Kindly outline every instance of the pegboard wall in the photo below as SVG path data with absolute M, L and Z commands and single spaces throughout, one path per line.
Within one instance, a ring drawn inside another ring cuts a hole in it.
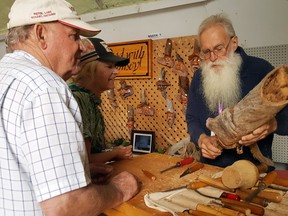
M 125 79 L 127 85 L 133 86 L 133 95 L 123 100 L 120 96 L 118 90 L 120 87 L 120 80 L 115 80 L 115 87 L 114 91 L 118 107 L 114 109 L 109 103 L 108 97 L 103 92 L 102 101 L 102 108 L 106 126 L 105 137 L 107 143 L 119 138 L 123 138 L 126 140 L 130 140 L 130 134 L 126 125 L 128 120 L 127 107 L 130 104 L 134 109 L 134 121 L 135 119 L 134 129 L 136 130 L 155 131 L 155 138 L 156 148 L 160 150 L 165 149 L 168 145 L 167 139 L 175 143 L 189 136 L 185 120 L 185 115 L 182 109 L 182 105 L 176 98 L 179 87 L 178 75 L 173 73 L 171 68 L 157 63 L 157 58 L 164 56 L 165 47 L 167 39 L 152 40 L 152 79 Z M 172 42 L 172 52 L 171 56 L 174 61 L 178 52 L 189 72 L 188 77 L 190 83 L 193 73 L 188 58 L 193 52 L 195 36 L 187 36 L 183 37 L 171 38 Z M 159 90 L 157 90 L 156 82 L 159 80 L 160 74 L 163 67 L 166 71 L 165 79 L 170 85 L 166 90 L 168 99 L 172 101 L 174 112 L 176 116 L 174 123 L 171 128 L 166 121 L 166 101 Z M 154 116 L 146 116 L 141 114 L 137 114 L 136 109 L 141 102 L 141 91 L 145 90 L 146 102 L 153 108 L 155 112 Z
M 282 64 L 288 64 L 288 45 L 278 45 L 276 46 L 267 46 L 263 47 L 247 48 L 244 50 L 248 53 L 247 54 L 260 57 L 265 59 L 269 61 L 275 67 Z M 288 163 L 288 136 L 283 136 L 275 135 L 272 146 L 273 157 L 273 161 L 283 163 Z

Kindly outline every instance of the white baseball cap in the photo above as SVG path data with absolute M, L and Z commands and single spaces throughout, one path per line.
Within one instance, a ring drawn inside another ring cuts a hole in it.
M 9 21 L 7 24 L 8 29 L 15 27 L 45 22 L 57 21 L 63 24 L 80 30 L 80 35 L 87 37 L 91 37 L 97 35 L 101 30 L 97 29 L 91 25 L 81 20 L 74 8 L 71 4 L 64 0 L 15 0 L 15 1 L 10 10 L 9 16 Z

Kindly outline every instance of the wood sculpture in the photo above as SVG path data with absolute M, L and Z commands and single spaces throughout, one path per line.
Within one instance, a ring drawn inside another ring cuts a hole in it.
M 184 114 L 186 113 L 188 92 L 189 90 L 189 80 L 187 76 L 178 76 L 179 84 L 178 95 L 177 93 L 176 98 L 182 105 L 182 109 L 181 109 Z
M 167 98 L 166 100 L 166 104 L 167 110 L 165 114 L 166 114 L 166 122 L 168 123 L 169 127 L 173 128 L 171 127 L 173 126 L 176 116 L 176 114 L 174 112 L 173 104 L 171 100 Z
M 127 85 L 125 80 L 121 80 L 120 82 L 121 86 L 118 90 L 119 94 L 123 100 L 132 95 L 133 95 L 134 91 L 133 92 L 133 87 L 129 85 Z
M 236 148 L 241 145 L 238 142 L 241 138 L 243 136 L 250 133 L 273 118 L 281 110 L 288 104 L 288 65 L 281 65 L 273 70 L 263 78 L 263 80 L 255 87 L 239 102 L 235 106 L 225 109 L 221 114 L 214 118 L 209 118 L 206 123 L 207 127 L 216 134 L 219 140 L 219 144 L 226 149 Z M 256 143 L 249 146 L 253 156 L 261 162 L 269 165 L 273 165 L 273 162 L 269 159 L 263 156 L 260 151 Z
M 137 110 L 136 110 L 138 114 L 144 115 L 147 116 L 153 116 L 155 113 L 154 109 L 150 106 L 149 105 L 146 100 L 145 90 L 142 90 L 141 93 L 141 102 L 138 106 L 137 104 Z
M 127 126 L 129 133 L 131 133 L 131 132 L 134 128 L 134 122 L 135 124 L 134 117 L 134 110 L 132 106 L 131 105 L 127 105 L 127 114 L 128 118 L 126 126 Z
M 166 41 L 165 49 L 164 54 L 164 56 L 163 57 L 159 57 L 157 58 L 157 62 L 162 65 L 166 66 L 170 68 L 174 66 L 174 62 L 172 58 L 172 40 L 168 38 Z
M 190 63 L 193 73 L 200 67 L 201 61 L 199 54 L 200 54 L 200 47 L 198 43 L 198 40 L 196 39 L 194 40 L 193 53 L 189 56 L 188 57 L 188 61 L 189 59 Z
M 177 53 L 176 54 L 176 58 L 174 66 L 172 72 L 176 74 L 177 75 L 182 76 L 186 76 L 184 77 L 188 76 L 188 69 L 185 64 L 182 57 Z
M 164 67 L 161 70 L 159 78 L 157 82 L 156 81 L 157 90 L 159 90 L 160 91 L 162 96 L 166 99 L 167 95 L 166 88 L 171 85 L 165 80 L 166 72 L 167 72 Z

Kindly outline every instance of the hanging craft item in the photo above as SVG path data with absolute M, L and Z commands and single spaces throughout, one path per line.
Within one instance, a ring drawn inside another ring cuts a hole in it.
M 159 57 L 157 58 L 157 62 L 162 65 L 166 66 L 170 68 L 174 66 L 174 62 L 171 56 L 172 50 L 172 40 L 168 38 L 166 41 L 166 44 L 164 53 L 164 57 Z
M 112 107 L 112 108 L 116 109 L 118 106 L 115 96 L 114 89 L 110 89 L 108 90 L 107 91 L 107 97 L 108 95 L 109 102 Z
M 173 105 L 171 100 L 167 98 L 166 101 L 167 112 L 166 113 L 166 122 L 168 123 L 169 127 L 172 127 L 173 124 L 175 119 L 176 115 L 174 112 Z
M 179 86 L 178 93 L 176 97 L 176 98 L 182 105 L 182 111 L 185 115 L 186 111 L 187 103 L 187 99 L 189 87 L 189 81 L 188 77 L 184 76 L 179 76 Z
M 121 86 L 118 90 L 118 91 L 120 95 L 123 100 L 132 95 L 133 95 L 133 90 L 132 86 L 127 85 L 125 80 L 121 80 L 120 82 Z
M 166 72 L 167 72 L 164 68 L 164 66 L 161 70 L 159 78 L 157 82 L 156 81 L 157 90 L 160 90 L 163 97 L 166 99 L 167 95 L 166 88 L 171 85 L 165 80 Z
M 194 41 L 193 53 L 188 57 L 188 59 L 190 62 L 190 63 L 193 73 L 200 67 L 201 61 L 199 54 L 200 54 L 200 48 L 198 42 L 198 41 L 196 38 Z
M 240 101 L 232 107 L 227 108 L 215 118 L 208 118 L 206 122 L 207 127 L 217 135 L 221 148 L 230 149 L 234 148 L 239 149 L 239 141 L 243 135 L 251 133 L 262 125 L 273 119 L 277 113 L 281 111 L 288 103 L 288 90 L 287 86 L 288 80 L 288 65 L 281 65 L 273 70 L 263 78 L 261 82 L 256 86 Z M 273 165 L 273 163 L 270 159 L 263 156 L 256 142 L 255 144 L 249 145 L 252 155 L 262 163 L 269 165 Z
M 177 52 L 176 55 L 176 59 L 172 72 L 180 76 L 188 76 L 188 69 L 183 61 L 183 57 L 182 59 L 181 57 Z
M 148 116 L 153 116 L 155 112 L 153 108 L 149 106 L 147 102 L 146 101 L 145 91 L 143 89 L 141 92 L 141 102 L 137 107 L 137 112 L 138 114 L 142 114 Z
M 134 110 L 132 106 L 131 105 L 127 105 L 127 117 L 128 115 L 127 125 L 126 123 L 128 130 L 130 134 L 131 132 L 134 128 L 134 121 L 135 123 L 134 118 Z

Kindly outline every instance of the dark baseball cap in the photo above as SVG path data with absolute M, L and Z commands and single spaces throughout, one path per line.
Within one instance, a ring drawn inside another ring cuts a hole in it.
M 130 62 L 129 58 L 119 57 L 121 56 L 114 55 L 112 51 L 108 46 L 105 41 L 99 38 L 85 38 L 81 40 L 83 44 L 86 48 L 86 51 L 82 53 L 80 61 L 81 61 L 81 64 L 85 64 L 85 63 L 97 60 L 99 61 L 106 62 L 111 62 L 115 63 L 116 66 L 126 66 Z

